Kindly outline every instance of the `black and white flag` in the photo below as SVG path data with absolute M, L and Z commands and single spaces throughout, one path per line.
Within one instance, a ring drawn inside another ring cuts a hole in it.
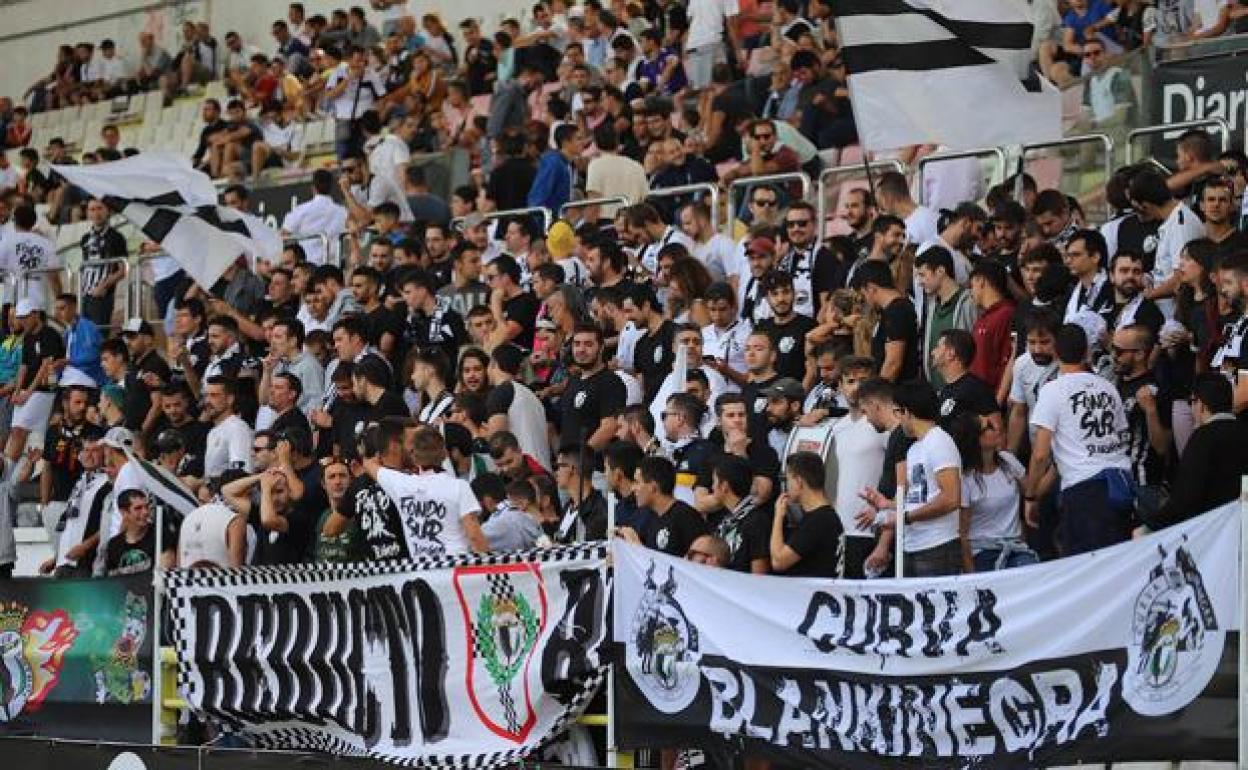
M 174 514 L 177 521 L 181 521 L 200 505 L 194 494 L 177 476 L 160 465 L 147 460 L 132 452 L 128 452 L 127 457 L 141 476 L 144 488 L 149 496 L 164 506 L 165 510 Z
M 176 260 L 201 287 L 210 288 L 227 268 L 241 255 L 246 254 L 253 263 L 256 258 L 275 260 L 280 256 L 282 244 L 279 234 L 254 216 L 218 205 L 216 191 L 208 176 L 192 168 L 186 158 L 166 153 L 145 153 L 114 162 L 84 166 L 70 165 L 52 167 L 56 172 L 91 195 L 101 197 L 113 211 L 122 215 Z
M 1033 28 L 1030 7 L 1024 0 L 835 0 L 834 12 L 848 74 L 848 88 L 862 146 L 871 150 L 886 150 L 933 142 L 956 150 L 1047 141 L 1061 139 L 1061 95 L 1050 83 L 1031 74 Z

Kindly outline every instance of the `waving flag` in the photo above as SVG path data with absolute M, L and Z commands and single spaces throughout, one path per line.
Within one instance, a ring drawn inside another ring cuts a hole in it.
M 279 234 L 256 217 L 217 204 L 215 187 L 207 176 L 191 167 L 185 158 L 167 153 L 139 154 L 116 162 L 82 166 L 58 165 L 52 168 L 72 184 L 103 200 L 113 210 L 126 218 L 177 261 L 198 284 L 209 289 L 236 258 L 244 254 L 253 260 L 257 258 L 275 260 L 280 256 L 282 244 Z
M 1051 84 L 1030 72 L 1033 29 L 1030 7 L 1024 0 L 834 0 L 837 28 L 848 73 L 848 88 L 862 146 L 872 150 L 886 150 L 918 144 L 937 143 L 957 150 L 1055 140 L 1061 138 L 1061 96 Z

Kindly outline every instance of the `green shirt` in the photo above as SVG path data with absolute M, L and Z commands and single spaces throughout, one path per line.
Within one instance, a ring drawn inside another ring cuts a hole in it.
M 928 372 L 930 384 L 938 392 L 946 383 L 931 363 L 930 355 L 943 331 L 954 328 L 957 318 L 957 310 L 960 300 L 967 290 L 960 288 L 950 298 L 947 302 L 941 303 L 937 297 L 937 303 L 933 311 L 929 316 L 929 322 L 925 330 L 925 335 L 927 358 L 923 362 L 924 368 Z
M 364 555 L 362 548 L 361 535 L 358 522 L 353 519 L 342 533 L 333 537 L 327 537 L 322 534 L 326 523 L 332 512 L 332 508 L 324 511 L 318 519 L 317 526 L 317 538 L 315 548 L 315 561 L 319 563 L 342 563 L 362 560 Z

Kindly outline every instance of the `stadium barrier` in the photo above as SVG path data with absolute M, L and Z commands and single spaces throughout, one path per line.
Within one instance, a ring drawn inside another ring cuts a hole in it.
M 737 199 L 737 191 L 742 190 L 744 195 L 748 195 L 752 188 L 765 185 L 780 185 L 788 187 L 795 183 L 799 185 L 801 191 L 798 200 L 809 200 L 812 187 L 812 182 L 809 175 L 803 172 L 788 172 L 779 174 L 745 177 L 733 181 L 729 187 L 728 198 L 727 226 L 730 234 L 735 230 Z
M 593 208 L 612 205 L 626 207 L 632 205 L 631 201 L 625 196 L 612 196 L 574 201 L 565 204 L 560 207 L 558 214 L 558 219 L 566 219 L 567 211 Z
M 329 235 L 323 232 L 315 233 L 293 233 L 283 239 L 283 246 L 301 245 L 309 241 L 316 241 L 321 244 L 324 263 L 329 264 L 341 265 L 342 261 L 341 249 L 333 253 L 330 248 L 331 243 Z
M 1159 135 L 1163 138 L 1176 137 L 1185 130 L 1197 128 L 1213 129 L 1210 133 L 1221 132 L 1221 150 L 1226 151 L 1230 149 L 1231 127 L 1225 119 L 1218 117 L 1211 117 L 1203 119 L 1148 126 L 1133 129 L 1128 133 L 1125 150 L 1125 160 L 1127 165 L 1131 165 L 1142 157 L 1155 157 L 1155 152 L 1149 153 L 1143 156 L 1137 157 L 1135 147 L 1137 140 L 1143 137 L 1153 137 Z
M 695 201 L 704 194 L 710 198 L 709 204 L 712 230 L 718 232 L 720 221 L 720 202 L 721 198 L 719 186 L 713 183 L 697 183 L 657 189 L 652 189 L 647 196 L 646 201 L 662 200 L 692 196 Z
M 874 161 L 838 165 L 822 169 L 816 182 L 817 208 L 817 216 L 820 223 L 818 234 L 818 245 L 821 247 L 827 235 L 827 222 L 838 215 L 839 204 L 842 195 L 854 188 L 869 189 L 875 186 L 869 175 L 879 172 L 895 171 L 904 175 L 907 171 L 906 164 L 899 159 L 884 159 Z M 837 205 L 830 205 L 829 194 L 835 194 Z
M 934 163 L 945 161 L 973 158 L 975 159 L 990 158 L 996 161 L 995 171 L 990 172 L 987 187 L 1003 182 L 1010 174 L 1004 149 L 1000 147 L 989 147 L 963 151 L 935 153 L 921 158 L 918 162 L 915 182 L 915 186 L 920 192 L 919 204 L 927 204 L 923 180 L 926 167 Z
M 543 228 L 543 233 L 549 231 L 554 219 L 552 211 L 545 207 L 528 207 L 524 208 L 514 209 L 484 213 L 479 216 L 486 221 L 496 221 L 496 220 L 538 215 L 542 216 Z M 460 217 L 451 220 L 451 227 L 457 232 L 462 232 L 466 217 Z

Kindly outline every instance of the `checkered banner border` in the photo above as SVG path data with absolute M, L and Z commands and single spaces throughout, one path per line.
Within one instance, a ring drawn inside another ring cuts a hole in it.
M 185 621 L 191 614 L 186 589 L 277 585 L 295 583 L 304 584 L 476 566 L 492 566 L 522 563 L 565 563 L 606 559 L 609 546 L 603 541 L 516 552 L 471 554 L 416 560 L 338 564 L 311 564 L 230 568 L 209 568 L 174 570 L 165 574 L 172 613 L 172 635 L 177 657 L 177 684 L 179 692 L 186 692 L 190 687 L 192 659 Z M 246 732 L 244 737 L 257 749 L 318 751 L 339 756 L 372 758 L 400 766 L 416 768 L 491 770 L 513 765 L 559 736 L 579 718 L 605 679 L 609 666 L 603 664 L 583 679 L 570 705 L 552 725 L 548 733 L 525 747 L 496 752 L 448 755 L 429 754 L 419 757 L 408 757 L 381 752 L 364 750 L 315 728 L 293 725 Z M 218 724 L 225 733 L 242 733 L 230 725 Z M 611 596 L 611 577 L 609 569 L 606 574 L 606 595 Z
M 422 571 L 451 569 L 460 567 L 504 565 L 522 563 L 554 563 L 601 559 L 606 557 L 608 548 L 605 541 L 501 553 L 475 553 L 441 557 L 381 562 L 323 563 L 274 566 L 254 566 L 234 568 L 204 568 L 171 570 L 165 574 L 165 585 L 172 591 L 182 588 L 238 587 L 289 584 L 310 584 L 340 580 L 349 580 Z

